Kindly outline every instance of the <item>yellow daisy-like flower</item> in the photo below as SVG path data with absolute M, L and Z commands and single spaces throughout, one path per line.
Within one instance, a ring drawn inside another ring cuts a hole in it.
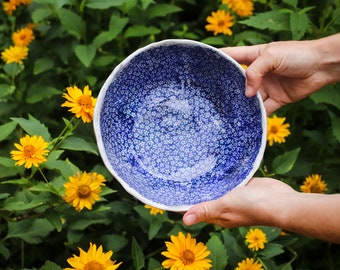
M 20 139 L 20 144 L 16 143 L 13 145 L 19 150 L 13 150 L 10 152 L 12 159 L 16 161 L 15 165 L 20 165 L 18 166 L 24 165 L 28 169 L 32 167 L 38 167 L 40 163 L 46 162 L 46 156 L 50 150 L 47 149 L 48 143 L 40 136 L 35 136 L 37 135 L 31 136 L 27 135 Z
M 69 177 L 69 182 L 64 184 L 65 189 L 65 193 L 64 200 L 68 203 L 72 205 L 77 211 L 81 211 L 85 207 L 90 210 L 92 210 L 92 206 L 96 201 L 100 200 L 99 194 L 102 192 L 101 186 L 105 186 L 104 182 L 106 181 L 103 175 L 95 173 L 89 173 L 83 172 L 82 174 L 78 173 L 75 175 Z
M 215 33 L 213 34 L 216 35 L 220 33 L 222 33 L 226 35 L 232 35 L 232 32 L 230 28 L 234 25 L 234 18 L 230 13 L 223 10 L 217 10 L 216 12 L 212 12 L 210 17 L 209 15 L 206 20 L 209 24 L 208 23 L 205 27 L 207 31 L 211 31 Z
M 186 237 L 181 231 L 178 236 L 171 236 L 171 242 L 165 242 L 167 247 L 167 251 L 162 252 L 161 254 L 168 258 L 162 264 L 163 267 L 168 269 L 175 270 L 207 270 L 211 268 L 211 260 L 206 258 L 210 253 L 210 252 L 204 244 L 200 242 L 196 244 L 196 239 L 191 237 L 191 235 L 189 232 Z
M 280 143 L 284 143 L 286 137 L 291 134 L 290 133 L 289 129 L 290 125 L 288 123 L 284 124 L 284 123 L 286 119 L 285 117 L 278 117 L 275 115 L 272 117 L 268 117 L 267 120 L 267 139 L 269 143 L 270 146 L 272 146 L 274 142 Z
M 246 258 L 246 259 L 239 262 L 237 268 L 236 266 L 235 270 L 263 270 L 262 265 L 256 260 L 252 258 Z
M 79 256 L 73 255 L 73 257 L 68 258 L 67 261 L 72 268 L 65 268 L 65 270 L 114 270 L 118 268 L 122 262 L 116 264 L 116 261 L 111 261 L 111 257 L 113 253 L 112 251 L 104 252 L 101 245 L 97 248 L 95 244 L 90 243 L 90 246 L 87 252 L 80 248 L 79 247 L 80 254 Z
M 250 16 L 253 14 L 254 6 L 252 1 L 250 0 L 222 0 L 222 4 L 224 4 L 228 5 L 229 8 L 238 14 L 238 15 L 243 17 Z
M 164 214 L 165 211 L 161 209 L 148 205 L 144 205 L 144 206 L 146 209 L 150 209 L 150 213 L 151 215 Z
M 3 2 L 3 8 L 4 12 L 8 15 L 12 15 L 15 10 L 16 10 L 17 6 L 17 4 L 15 2 L 11 1 L 7 2 Z
M 22 64 L 24 59 L 26 59 L 28 54 L 28 49 L 27 47 L 15 46 L 10 46 L 10 47 L 6 49 L 1 53 L 1 57 L 6 63 L 7 64 L 14 62 L 17 63 Z
M 34 34 L 32 28 L 28 27 L 25 27 L 13 33 L 12 38 L 12 40 L 15 46 L 18 46 L 25 47 L 29 45 L 31 41 L 35 39 Z
M 60 106 L 65 107 L 70 107 L 69 111 L 75 114 L 77 118 L 81 117 L 84 123 L 88 123 L 93 121 L 94 108 L 96 103 L 96 98 L 92 97 L 92 91 L 90 90 L 88 85 L 86 85 L 83 91 L 76 86 L 71 87 L 67 87 L 67 93 L 64 93 L 63 96 L 67 101 Z
M 303 183 L 300 187 L 300 190 L 305 193 L 325 193 L 325 192 L 327 189 L 327 183 L 323 180 L 322 179 L 321 175 L 317 174 L 313 174 L 311 175 L 306 177 L 304 182 Z
M 248 244 L 248 248 L 254 251 L 258 251 L 260 249 L 264 249 L 265 247 L 265 245 L 268 241 L 266 235 L 261 229 L 255 228 L 254 229 L 250 229 L 247 233 L 245 237 L 246 241 Z

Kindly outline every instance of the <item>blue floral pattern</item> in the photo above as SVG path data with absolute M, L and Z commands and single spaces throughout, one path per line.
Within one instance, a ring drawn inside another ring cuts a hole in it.
M 95 113 L 95 129 L 99 148 L 105 164 L 121 184 L 133 195 L 145 203 L 168 210 L 182 211 L 197 203 L 218 198 L 234 188 L 245 183 L 255 172 L 263 155 L 265 140 L 265 117 L 262 103 L 258 96 L 248 99 L 244 94 L 245 76 L 239 65 L 216 49 L 194 41 L 177 41 L 169 40 L 150 45 L 136 52 L 115 69 L 104 86 L 99 95 Z

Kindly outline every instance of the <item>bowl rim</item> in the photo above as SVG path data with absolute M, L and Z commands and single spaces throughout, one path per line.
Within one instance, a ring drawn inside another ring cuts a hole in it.
M 176 206 L 170 206 L 149 200 L 127 184 L 116 172 L 112 167 L 106 153 L 101 133 L 100 122 L 100 115 L 107 90 L 118 73 L 127 65 L 128 65 L 133 58 L 143 52 L 159 46 L 181 45 L 188 46 L 198 46 L 205 49 L 209 49 L 231 62 L 236 66 L 244 77 L 246 77 L 244 68 L 233 58 L 219 49 L 210 45 L 201 42 L 188 39 L 167 39 L 155 42 L 154 42 L 138 49 L 129 55 L 111 71 L 110 75 L 107 78 L 101 88 L 98 95 L 94 111 L 93 122 L 93 126 L 96 140 L 100 155 L 105 166 L 112 175 L 128 193 L 143 203 L 163 210 L 177 212 L 184 212 L 190 209 L 195 204 L 191 204 Z M 261 95 L 257 92 L 255 97 L 258 99 L 261 113 L 261 119 L 262 133 L 261 144 L 251 170 L 243 181 L 238 184 L 235 188 L 246 185 L 257 171 L 260 166 L 266 146 L 267 136 L 267 118 L 266 113 Z

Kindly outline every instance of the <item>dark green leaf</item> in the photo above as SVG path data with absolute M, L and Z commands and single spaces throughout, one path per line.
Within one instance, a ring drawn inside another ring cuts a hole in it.
M 53 14 L 53 10 L 48 7 L 49 6 L 45 6 L 37 9 L 32 12 L 32 19 L 34 23 L 38 23 L 42 21 L 43 19 L 47 18 L 51 15 Z
M 336 83 L 338 84 L 333 84 L 327 85 L 327 86 L 311 95 L 310 97 L 316 104 L 325 103 L 332 105 L 340 109 L 340 83 Z
M 214 234 L 212 234 L 206 245 L 211 253 L 209 257 L 212 261 L 212 270 L 222 270 L 226 268 L 228 257 L 227 252 L 222 242 L 218 236 Z
M 88 152 L 93 154 L 98 155 L 98 152 L 96 144 L 94 144 L 90 143 L 82 138 L 73 137 L 69 137 L 63 141 L 60 147 L 60 148 L 65 149 L 76 151 L 83 151 Z
M 85 24 L 81 17 L 77 14 L 70 10 L 62 8 L 60 8 L 57 13 L 60 20 L 65 29 L 71 34 L 75 36 L 80 39 L 81 38 L 85 36 Z
M 264 249 L 258 252 L 261 257 L 267 259 L 273 258 L 274 257 L 280 254 L 284 253 L 284 251 L 281 246 L 275 243 L 267 243 Z
M 79 45 L 75 46 L 75 53 L 78 59 L 82 62 L 85 67 L 89 67 L 96 54 L 97 47 L 94 45 Z
M 42 136 L 45 141 L 49 141 L 51 138 L 51 136 L 46 126 L 43 124 L 38 120 L 33 117 L 34 116 L 29 115 L 29 119 L 19 118 L 10 118 L 14 121 L 18 124 L 19 124 L 22 129 L 28 134 L 32 136 L 34 135 L 41 136 Z
M 155 3 L 154 0 L 141 0 L 142 5 L 142 9 L 144 10 L 151 4 Z
M 279 31 L 290 30 L 289 23 L 289 14 L 281 13 L 280 12 L 276 10 L 266 12 L 257 14 L 239 22 L 239 23 L 262 30 L 267 29 L 275 31 Z
M 142 25 L 133 25 L 126 30 L 125 34 L 125 38 L 132 37 L 141 37 L 149 35 L 158 34 L 162 31 L 161 30 L 153 26 L 149 27 Z
M 304 35 L 307 29 L 309 21 L 309 19 L 306 13 L 300 13 L 294 12 L 290 14 L 290 25 L 292 33 L 292 38 L 295 40 L 300 40 Z
M 2 141 L 6 139 L 7 139 L 7 138 L 15 129 L 17 125 L 17 123 L 13 121 L 6 123 L 0 126 L 0 141 Z
M 19 238 L 30 244 L 36 244 L 41 243 L 48 234 L 54 230 L 53 226 L 45 219 L 26 219 L 28 220 L 23 220 L 15 222 L 8 222 L 8 233 L 5 239 L 12 238 Z
M 5 64 L 3 68 L 6 73 L 7 74 L 12 77 L 14 77 L 16 76 L 24 70 L 24 65 L 13 62 L 14 63 Z
M 274 158 L 272 165 L 275 173 L 277 174 L 281 174 L 281 175 L 289 172 L 293 167 L 295 163 L 297 158 L 300 151 L 300 148 L 296 148 L 296 149 L 286 152 L 285 153 Z
M 104 235 L 101 238 L 105 244 L 105 246 L 110 250 L 114 250 L 112 251 L 117 252 L 119 251 L 128 245 L 129 241 L 123 235 L 119 234 L 111 234 L 107 235 L 108 234 Z
M 340 141 L 340 118 L 333 114 L 331 114 L 331 118 L 332 130 L 333 134 L 339 143 Z
M 49 209 L 45 212 L 45 216 L 46 218 L 57 231 L 60 232 L 62 229 L 62 217 L 60 213 L 51 209 Z
M 145 264 L 144 257 L 144 255 L 142 249 L 134 237 L 133 236 L 132 243 L 132 256 L 134 268 L 135 270 L 139 270 L 143 268 Z
M 39 270 L 62 270 L 62 268 L 60 266 L 53 262 L 47 261 L 45 263 Z
M 39 59 L 35 61 L 33 70 L 33 74 L 36 75 L 37 75 L 44 72 L 49 70 L 53 68 L 54 66 L 54 60 L 50 58 L 46 57 L 42 57 L 44 58 L 39 58 Z
M 128 2 L 129 0 L 93 0 L 89 0 L 87 1 L 86 2 L 86 7 L 94 9 L 107 9 L 111 7 L 115 7 L 120 6 Z
M 0 84 L 0 98 L 6 97 L 7 96 L 13 93 L 14 93 L 14 92 L 16 88 L 14 85 L 4 84 Z
M 36 103 L 44 100 L 45 99 L 53 97 L 51 96 L 61 95 L 61 91 L 53 87 L 49 86 L 36 84 L 32 84 L 29 88 L 27 92 L 27 96 L 26 101 L 31 104 L 35 104 Z
M 10 256 L 10 252 L 8 248 L 6 247 L 2 241 L 0 241 L 0 254 L 7 260 Z
M 295 8 L 297 7 L 298 0 L 283 0 L 284 3 L 286 3 L 291 6 Z
M 168 4 L 156 4 L 158 5 L 153 5 L 148 9 L 148 13 L 149 19 L 151 19 L 157 17 L 163 17 L 169 14 L 170 14 L 182 11 L 183 10 L 179 7 L 174 5 Z

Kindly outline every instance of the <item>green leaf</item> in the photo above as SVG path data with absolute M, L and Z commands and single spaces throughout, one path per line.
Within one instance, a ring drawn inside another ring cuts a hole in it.
M 86 7 L 94 9 L 108 9 L 108 8 L 120 6 L 128 2 L 129 0 L 93 0 L 90 0 L 86 1 Z
M 0 98 L 6 97 L 7 96 L 13 93 L 14 93 L 14 92 L 16 88 L 14 85 L 4 84 L 0 84 Z
M 284 3 L 286 3 L 291 6 L 295 8 L 297 7 L 298 1 L 299 0 L 283 0 Z
M 143 253 L 142 249 L 134 237 L 133 236 L 132 243 L 132 256 L 134 268 L 135 270 L 139 270 L 143 268 L 145 264 L 144 254 Z
M 46 261 L 45 264 L 38 270 L 62 270 L 62 268 L 58 265 L 55 263 L 50 261 Z
M 0 126 L 0 141 L 2 141 L 6 139 L 7 139 L 7 138 L 15 129 L 17 125 L 17 123 L 13 121 L 6 123 Z
M 262 30 L 267 29 L 275 31 L 281 31 L 290 30 L 289 23 L 289 14 L 282 13 L 276 10 L 266 12 L 257 14 L 239 22 L 239 23 Z
M 10 256 L 10 250 L 4 245 L 3 241 L 0 241 L 0 254 L 7 260 Z
M 68 138 L 64 140 L 60 146 L 60 148 L 65 149 L 76 151 L 83 151 L 88 152 L 93 154 L 98 155 L 97 145 L 90 143 L 82 138 L 72 137 L 68 137 Z
M 47 6 L 44 6 L 37 9 L 32 12 L 32 19 L 34 23 L 38 23 L 42 21 L 44 19 L 48 17 L 53 14 L 53 10 L 51 9 Z
M 40 74 L 53 68 L 54 66 L 54 60 L 48 57 L 42 57 L 44 58 L 39 58 L 39 59 L 35 61 L 33 70 L 33 74 L 36 75 Z
M 300 151 L 300 148 L 296 148 L 296 149 L 286 152 L 285 153 L 274 158 L 272 165 L 275 173 L 277 174 L 281 174 L 281 175 L 289 172 L 293 167 L 295 163 L 297 158 Z
M 57 10 L 57 12 L 58 16 L 62 24 L 67 31 L 71 34 L 80 39 L 81 38 L 85 36 L 85 24 L 81 17 L 77 14 L 70 10 L 62 8 L 61 8 Z
M 228 257 L 227 252 L 221 240 L 217 235 L 213 234 L 212 234 L 206 245 L 211 253 L 209 257 L 212 261 L 212 270 L 222 270 L 226 268 L 227 262 Z
M 79 45 L 75 46 L 75 53 L 78 59 L 82 62 L 85 67 L 89 67 L 96 54 L 97 47 L 95 45 L 89 44 L 91 45 Z
M 225 44 L 225 42 L 221 36 L 218 36 L 214 37 L 208 37 L 200 41 L 203 43 L 205 43 L 209 45 L 220 46 L 224 46 Z
M 274 257 L 280 254 L 284 253 L 284 251 L 280 244 L 272 243 L 267 243 L 264 249 L 258 252 L 261 257 L 265 259 L 269 259 Z
M 45 141 L 49 141 L 51 138 L 51 136 L 46 126 L 43 124 L 38 120 L 33 117 L 34 116 L 29 115 L 29 119 L 20 118 L 12 117 L 14 118 L 10 118 L 22 127 L 21 128 L 28 134 L 32 136 L 34 135 L 41 136 L 42 136 Z
M 31 184 L 30 180 L 27 178 L 22 178 L 20 179 L 15 179 L 11 180 L 1 181 L 1 184 L 11 184 L 21 186 L 27 186 Z
M 7 74 L 12 77 L 14 77 L 16 76 L 24 70 L 24 66 L 23 64 L 15 63 L 8 63 L 10 64 L 5 64 L 3 68 L 6 74 Z
M 310 97 L 316 104 L 325 103 L 332 105 L 339 109 L 340 109 L 340 83 L 336 83 L 338 84 L 331 84 L 326 86 L 320 90 L 311 95 Z
M 151 4 L 152 4 L 156 2 L 153 0 L 141 0 L 142 8 L 144 10 Z
M 292 33 L 292 38 L 295 40 L 300 40 L 304 35 L 307 29 L 309 23 L 309 19 L 306 13 L 298 13 L 294 12 L 290 14 L 290 25 Z
M 45 213 L 44 213 L 46 218 L 57 231 L 60 232 L 62 229 L 62 217 L 60 213 L 51 209 L 47 209 Z
M 163 17 L 168 15 L 174 13 L 182 11 L 183 10 L 179 7 L 174 5 L 168 4 L 157 4 L 157 5 L 150 6 L 152 7 L 148 10 L 148 15 L 149 19 L 155 18 L 158 17 Z
M 81 170 L 69 161 L 67 160 L 51 160 L 47 159 L 47 160 L 45 163 L 45 168 L 49 169 L 50 170 L 55 170 L 59 171 L 64 178 L 68 179 L 68 177 L 73 175 L 80 171 Z
M 335 138 L 336 138 L 339 143 L 340 141 L 340 118 L 333 114 L 330 114 L 331 119 L 332 131 Z
M 26 99 L 27 103 L 31 104 L 35 104 L 36 103 L 44 100 L 45 99 L 53 97 L 51 96 L 61 95 L 61 91 L 53 87 L 44 85 L 36 84 L 32 84 L 29 88 L 27 92 L 27 96 Z
M 153 26 L 149 27 L 142 25 L 133 25 L 127 29 L 124 36 L 126 37 L 124 38 L 133 37 L 141 37 L 149 35 L 157 34 L 161 33 L 161 30 Z
M 54 230 L 53 226 L 45 219 L 28 219 L 15 222 L 8 222 L 8 233 L 5 239 L 12 238 L 19 238 L 30 244 L 36 244 L 41 243 L 48 234 Z
M 121 250 L 128 245 L 129 241 L 121 234 L 106 234 L 101 237 L 105 245 L 109 250 L 114 250 L 112 251 L 117 252 Z

